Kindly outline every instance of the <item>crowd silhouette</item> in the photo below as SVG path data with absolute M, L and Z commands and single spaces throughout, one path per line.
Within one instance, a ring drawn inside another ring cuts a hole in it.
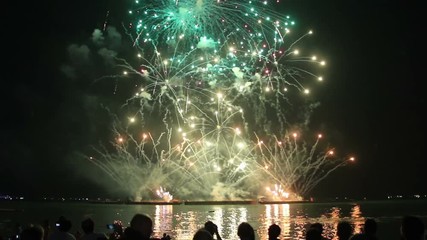
M 369 218 L 365 220 L 365 221 L 362 233 L 359 233 L 354 235 L 349 239 L 354 240 L 376 240 L 378 239 L 376 235 L 377 229 L 377 223 L 374 219 L 370 218 Z
M 23 228 L 19 225 L 16 225 L 17 233 L 7 239 L 0 236 L 0 240 L 9 240 L 13 239 L 26 240 L 171 240 L 170 236 L 165 234 L 160 238 L 153 238 L 153 221 L 149 215 L 138 213 L 133 216 L 128 227 L 124 227 L 120 221 L 115 221 L 111 226 L 107 225 L 113 232 L 109 234 L 94 232 L 95 221 L 91 218 L 83 219 L 80 224 L 81 231 L 74 234 L 70 232 L 72 225 L 71 221 L 61 215 L 55 224 L 55 228 L 50 228 L 50 224 L 47 220 L 40 224 L 31 224 Z M 350 222 L 344 220 L 337 223 L 337 230 L 334 237 L 330 238 L 324 236 L 322 224 L 317 222 L 310 224 L 306 229 L 304 238 L 308 240 L 378 240 L 377 233 L 377 223 L 375 219 L 369 218 L 365 220 L 361 233 L 355 233 L 353 228 Z M 404 216 L 401 221 L 400 230 L 400 240 L 426 240 L 425 226 L 421 218 L 414 216 Z M 213 222 L 209 220 L 194 233 L 192 240 L 223 240 L 217 228 L 219 227 Z M 237 237 L 241 240 L 256 240 L 257 233 L 253 226 L 247 222 L 241 222 L 237 228 Z M 275 240 L 282 239 L 280 226 L 274 223 L 268 227 L 268 240 Z

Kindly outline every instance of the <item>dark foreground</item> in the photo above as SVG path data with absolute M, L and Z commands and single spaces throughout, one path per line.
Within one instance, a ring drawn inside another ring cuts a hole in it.
M 208 220 L 215 222 L 218 226 L 221 235 L 224 240 L 237 239 L 237 227 L 239 223 L 245 221 L 251 224 L 257 232 L 257 239 L 267 239 L 267 228 L 272 223 L 277 223 L 282 229 L 281 239 L 302 239 L 308 225 L 315 222 L 321 222 L 324 226 L 325 235 L 332 238 L 336 232 L 338 222 L 343 220 L 350 221 L 355 233 L 361 232 L 365 218 L 374 218 L 378 223 L 378 235 L 380 239 L 399 239 L 399 230 L 401 217 L 407 215 L 418 215 L 425 223 L 427 219 L 427 200 L 407 200 L 403 201 L 359 201 L 337 202 L 323 202 L 263 203 L 229 202 L 222 204 L 215 202 L 208 203 L 192 202 L 188 204 L 111 204 L 107 203 L 97 204 L 86 202 L 52 202 L 4 201 L 0 202 L 0 236 L 10 236 L 16 224 L 25 225 L 31 223 L 40 223 L 47 219 L 53 229 L 54 224 L 61 215 L 65 216 L 73 222 L 72 232 L 80 231 L 80 221 L 89 216 L 95 220 L 95 231 L 110 233 L 106 226 L 116 220 L 122 221 L 124 226 L 128 226 L 130 220 L 135 213 L 146 213 L 154 219 L 154 236 L 160 236 L 164 233 L 169 234 L 173 239 L 186 240 L 192 239 L 192 234 Z

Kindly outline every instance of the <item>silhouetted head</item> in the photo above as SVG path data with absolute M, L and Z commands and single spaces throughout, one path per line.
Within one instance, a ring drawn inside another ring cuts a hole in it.
M 314 228 L 317 229 L 321 234 L 323 231 L 323 224 L 317 222 L 312 224 L 311 223 L 310 228 Z
M 317 228 L 311 228 L 311 227 L 307 230 L 306 234 L 306 238 L 304 239 L 309 240 L 320 240 L 322 239 L 321 234 Z
M 202 229 L 197 230 L 195 234 L 193 236 L 193 240 L 213 240 L 213 236 L 209 231 L 204 228 L 200 228 Z
M 364 230 L 365 234 L 371 235 L 375 235 L 377 231 L 377 222 L 373 219 L 366 219 L 364 225 Z
M 81 227 L 84 233 L 87 234 L 92 233 L 94 230 L 94 221 L 90 218 L 88 218 L 84 220 L 81 223 Z
M 61 216 L 56 223 L 56 226 L 59 231 L 63 232 L 67 232 L 71 229 L 72 225 L 71 221 L 67 219 L 63 216 Z
M 21 240 L 43 240 L 44 235 L 44 231 L 42 227 L 38 225 L 33 225 L 26 228 L 21 232 L 20 237 Z
M 274 224 L 270 225 L 268 229 L 268 233 L 269 239 L 277 239 L 279 236 L 281 232 L 281 228 L 277 224 Z
M 135 230 L 142 234 L 145 237 L 149 239 L 153 231 L 153 224 L 152 220 L 148 215 L 142 214 L 135 214 L 130 223 L 130 227 Z
M 215 224 L 211 221 L 207 221 L 204 225 L 204 228 L 211 233 L 212 236 L 216 231 L 217 229 L 217 225 Z
M 420 218 L 413 216 L 406 216 L 402 218 L 401 229 L 401 236 L 406 240 L 420 240 L 424 239 L 424 234 L 425 228 L 424 224 L 421 220 Z
M 338 223 L 337 230 L 337 236 L 338 236 L 340 240 L 345 240 L 349 239 L 353 232 L 353 229 L 350 223 L 346 221 L 342 221 Z
M 253 228 L 250 224 L 246 222 L 243 222 L 239 224 L 237 234 L 241 240 L 254 240 L 255 238 L 255 233 Z

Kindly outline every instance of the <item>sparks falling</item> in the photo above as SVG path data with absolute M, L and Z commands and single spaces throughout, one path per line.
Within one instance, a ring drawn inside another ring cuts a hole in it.
M 316 104 L 304 97 L 310 94 L 310 89 L 324 81 L 321 73 L 327 62 L 319 56 L 303 51 L 304 39 L 313 36 L 313 30 L 301 31 L 291 17 L 271 10 L 280 8 L 280 2 L 256 1 L 153 0 L 144 2 L 136 1 L 129 13 L 129 21 L 126 25 L 126 32 L 131 40 L 135 53 L 133 58 L 115 58 L 116 64 L 124 74 L 119 77 L 114 76 L 115 81 L 136 81 L 135 87 L 124 107 L 126 115 L 117 117 L 113 129 L 116 138 L 112 142 L 115 151 L 97 147 L 97 156 L 89 159 L 101 168 L 127 192 L 137 198 L 149 199 L 158 196 L 171 200 L 172 195 L 182 199 L 213 199 L 218 200 L 255 198 L 263 192 L 267 184 L 272 184 L 288 195 L 303 197 L 331 172 L 349 162 L 346 158 L 331 157 L 332 148 L 320 148 L 320 135 L 310 147 L 297 133 L 289 134 L 291 128 L 305 128 L 312 109 Z M 162 189 L 168 189 L 167 195 Z

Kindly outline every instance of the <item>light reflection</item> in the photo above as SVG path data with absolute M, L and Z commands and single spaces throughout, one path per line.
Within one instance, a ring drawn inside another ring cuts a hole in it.
M 356 204 L 351 208 L 349 217 L 342 216 L 342 209 L 337 207 L 331 208 L 331 212 L 329 214 L 329 218 L 323 219 L 321 221 L 324 227 L 324 237 L 334 240 L 338 240 L 336 235 L 338 223 L 341 221 L 349 221 L 353 228 L 353 233 L 360 233 L 363 227 L 365 219 L 362 215 L 361 206 Z
M 225 235 L 224 228 L 224 215 L 223 208 L 217 206 L 213 208 L 215 209 L 208 212 L 213 213 L 213 217 L 209 215 L 206 221 L 210 220 L 211 221 L 215 224 L 216 224 L 218 228 L 218 234 L 219 232 L 220 236 L 224 236 Z
M 339 221 L 344 220 L 340 218 L 341 212 L 341 208 L 337 207 L 332 207 L 331 210 L 330 216 L 330 220 L 324 224 L 324 231 L 326 236 L 333 240 L 337 240 L 338 239 L 336 236 L 337 228 Z
M 352 225 L 355 233 L 361 232 L 365 219 L 360 205 L 356 204 L 335 206 L 329 206 L 323 210 L 311 205 L 287 204 L 267 204 L 263 205 L 226 206 L 222 205 L 190 206 L 157 205 L 153 209 L 154 233 L 154 237 L 161 237 L 163 233 L 169 234 L 174 239 L 187 240 L 191 240 L 194 234 L 198 229 L 203 227 L 205 222 L 209 220 L 213 222 L 218 226 L 218 230 L 223 240 L 238 239 L 237 232 L 238 225 L 242 222 L 248 222 L 253 226 L 256 232 L 257 239 L 264 240 L 268 240 L 268 227 L 274 223 L 281 227 L 280 240 L 297 239 L 305 239 L 306 230 L 309 225 L 313 223 L 318 222 L 323 224 L 323 236 L 332 240 L 337 240 L 336 236 L 337 226 L 340 221 L 349 221 Z M 321 210 L 316 213 L 316 209 Z
M 362 229 L 364 224 L 365 218 L 362 217 L 362 212 L 360 206 L 361 205 L 355 205 L 351 210 L 350 214 L 353 221 L 354 233 L 361 233 Z
M 248 222 L 248 210 L 246 207 L 232 208 L 226 210 L 228 211 L 218 210 L 222 207 L 218 207 L 215 211 L 214 218 L 216 220 L 211 220 L 218 226 L 218 230 L 223 240 L 224 239 L 234 239 L 238 238 L 237 233 L 237 229 L 238 225 L 242 222 Z
M 264 218 L 260 219 L 263 224 L 258 230 L 258 234 L 261 239 L 268 239 L 268 229 L 271 224 L 276 224 L 280 226 L 281 230 L 281 235 L 278 237 L 281 239 L 291 239 L 291 232 L 290 209 L 290 204 L 265 204 L 265 213 Z
M 307 220 L 306 216 L 302 215 L 296 215 L 295 218 L 294 226 L 292 235 L 290 239 L 305 239 L 306 226 Z M 298 212 L 298 214 L 303 214 L 303 212 Z M 292 227 L 291 228 L 292 230 Z
M 188 212 L 181 213 L 181 215 L 176 216 L 178 222 L 175 228 L 176 239 L 192 239 L 193 235 L 201 226 L 197 224 L 205 224 L 204 223 L 199 223 L 197 220 L 197 212 L 192 211 L 188 211 Z
M 173 222 L 172 223 L 173 217 L 173 205 L 156 205 L 155 207 L 154 222 L 154 227 L 153 232 L 154 236 L 160 237 L 164 233 L 170 232 L 172 230 L 172 226 Z

